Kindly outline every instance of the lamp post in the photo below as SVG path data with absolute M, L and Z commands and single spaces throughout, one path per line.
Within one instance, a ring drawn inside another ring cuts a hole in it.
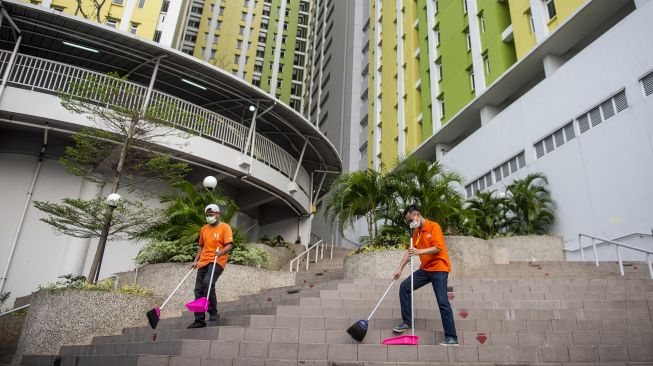
M 121 196 L 116 193 L 112 193 L 107 197 L 108 213 L 103 229 L 101 233 L 96 252 L 89 274 L 87 278 L 87 282 L 94 283 L 98 280 L 103 256 L 107 241 L 112 218 L 113 211 L 117 207 L 121 200 Z

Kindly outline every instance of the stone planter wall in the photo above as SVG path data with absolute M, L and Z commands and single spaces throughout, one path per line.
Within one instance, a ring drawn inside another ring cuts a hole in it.
M 460 278 L 470 274 L 476 269 L 495 264 L 502 264 L 519 261 L 564 261 L 562 237 L 550 236 L 534 236 L 501 238 L 486 240 L 473 237 L 455 236 L 448 236 L 445 238 L 452 266 L 449 278 Z M 398 266 L 405 251 L 383 251 L 358 254 L 344 258 L 345 278 L 390 278 Z M 402 276 L 408 276 L 410 271 L 408 265 L 404 269 Z M 414 267 L 419 269 L 419 259 L 416 258 Z
M 271 247 L 267 245 L 263 244 L 252 244 L 253 247 L 261 249 L 267 252 L 269 256 L 269 262 L 266 269 L 275 270 L 287 270 L 286 267 L 287 263 L 295 257 L 306 249 L 303 245 L 292 244 L 288 244 L 287 247 Z
M 228 264 L 225 270 L 216 282 L 216 295 L 219 302 L 235 300 L 244 295 L 259 293 L 263 289 L 295 285 L 295 273 L 260 269 L 232 264 Z M 152 289 L 157 297 L 165 299 L 177 285 L 190 269 L 190 263 L 162 263 L 143 266 L 138 269 L 138 275 L 135 282 L 140 286 Z M 185 304 L 194 299 L 194 288 L 196 273 L 194 272 L 188 278 L 162 311 L 162 317 L 179 316 L 185 309 Z M 132 284 L 136 275 L 135 271 L 118 273 L 120 284 Z
M 121 334 L 123 327 L 130 327 L 147 325 L 146 312 L 155 306 L 158 301 L 153 297 L 146 297 L 98 291 L 64 290 L 55 292 L 47 291 L 40 291 L 33 295 L 28 314 L 25 320 L 15 356 L 12 364 L 19 365 L 23 355 L 48 355 L 57 354 L 61 345 L 70 345 L 89 344 L 93 336 L 112 335 Z

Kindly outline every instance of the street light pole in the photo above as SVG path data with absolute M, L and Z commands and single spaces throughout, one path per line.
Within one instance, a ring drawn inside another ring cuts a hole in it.
M 120 195 L 116 193 L 112 193 L 107 197 L 108 213 L 103 229 L 101 233 L 96 252 L 87 280 L 88 283 L 95 283 L 99 278 L 101 263 L 105 249 L 111 224 L 113 211 L 118 205 L 121 199 Z

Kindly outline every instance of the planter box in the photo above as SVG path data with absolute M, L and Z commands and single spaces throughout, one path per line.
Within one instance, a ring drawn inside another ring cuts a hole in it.
M 520 261 L 564 261 L 562 237 L 550 236 L 521 236 L 501 238 L 486 240 L 473 237 L 457 236 L 449 236 L 445 238 L 452 266 L 449 278 L 461 278 L 471 273 L 476 269 L 495 264 L 502 264 Z M 358 254 L 345 258 L 344 267 L 346 278 L 390 278 L 396 269 L 405 251 L 383 251 Z M 410 270 L 407 264 L 402 275 L 407 276 Z M 415 258 L 415 269 L 419 268 L 419 259 Z
M 25 319 L 13 364 L 18 365 L 23 355 L 50 355 L 57 354 L 61 345 L 72 345 L 89 344 L 94 336 L 103 336 L 121 334 L 123 328 L 147 325 L 146 312 L 155 306 L 158 301 L 155 297 L 147 297 L 99 291 L 64 290 L 60 291 L 41 291 L 34 293 L 27 317 Z

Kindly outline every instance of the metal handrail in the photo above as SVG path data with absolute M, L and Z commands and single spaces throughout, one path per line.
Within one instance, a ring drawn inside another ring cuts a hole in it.
M 628 238 L 636 236 L 645 236 L 652 237 L 653 239 L 653 234 L 651 234 L 636 232 L 637 233 L 633 233 L 619 237 L 612 239 L 612 241 L 622 240 Z M 564 251 L 569 252 L 576 252 L 580 250 L 582 249 L 580 248 L 575 248 L 571 249 L 563 248 Z M 606 244 L 610 244 L 612 243 L 600 241 L 602 242 L 597 243 L 596 245 L 598 246 Z M 587 245 L 589 246 L 582 247 L 584 248 L 588 248 L 592 245 Z M 568 242 L 569 242 L 573 240 L 569 240 Z
M 584 249 L 591 247 L 589 246 L 583 247 L 581 243 L 581 237 L 591 238 L 592 242 L 591 246 L 593 249 L 594 257 L 596 266 L 599 266 L 597 247 L 595 240 L 602 241 L 598 244 L 612 244 L 617 246 L 617 253 L 621 276 L 625 275 L 624 274 L 624 270 L 622 258 L 620 250 L 621 247 L 641 252 L 646 254 L 646 261 L 649 272 L 651 279 L 653 279 L 653 266 L 651 257 L 653 256 L 653 251 L 621 243 L 615 241 L 580 233 L 578 235 L 578 240 L 579 248 L 575 250 L 580 250 L 581 256 L 581 260 L 585 261 Z
M 3 313 L 0 313 L 0 317 L 2 317 L 4 316 L 12 313 L 26 308 L 30 306 L 30 304 L 26 304 Z
M 183 113 L 171 113 L 163 119 L 182 130 L 190 131 L 224 145 L 242 151 L 248 127 L 212 111 L 171 95 L 153 89 L 151 97 L 151 103 L 169 103 Z M 91 75 L 101 82 L 109 83 L 116 82 L 104 74 L 59 62 L 18 53 L 7 78 L 7 83 L 37 91 L 51 93 L 70 91 L 71 82 L 80 81 Z M 299 162 L 284 149 L 267 138 L 257 133 L 254 148 L 254 158 L 271 167 L 291 179 Z M 112 104 L 132 108 L 141 106 L 147 93 L 147 87 L 133 82 L 125 82 L 122 88 L 130 91 L 110 103 Z M 310 176 L 302 167 L 296 181 L 305 194 L 310 191 Z M 11 51 L 0 50 L 0 75 L 7 66 Z M 93 100 L 96 96 L 87 91 L 79 91 L 77 97 Z
M 293 263 L 297 262 L 295 268 L 294 272 L 299 272 L 300 259 L 304 256 L 306 256 L 306 270 L 310 269 L 309 268 L 310 256 L 310 251 L 315 248 L 315 262 L 317 263 L 318 260 L 324 258 L 324 249 L 328 244 L 321 239 L 320 240 L 301 253 L 290 261 L 289 267 L 289 271 L 293 273 Z M 330 244 L 330 259 L 334 258 L 333 257 L 333 243 Z

